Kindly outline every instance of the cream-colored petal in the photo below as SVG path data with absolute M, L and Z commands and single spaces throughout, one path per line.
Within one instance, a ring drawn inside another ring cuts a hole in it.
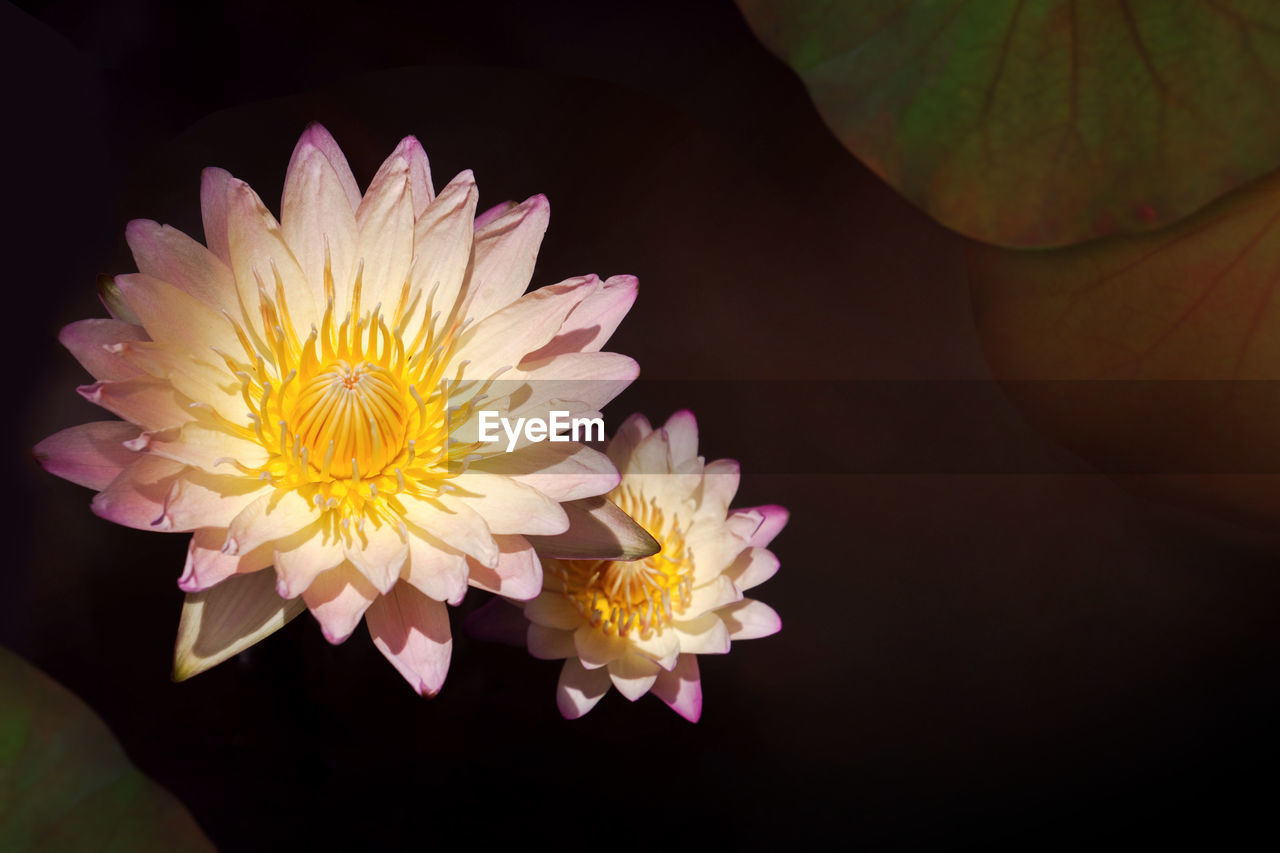
M 404 493 L 395 495 L 394 500 L 412 533 L 422 532 L 441 541 L 455 549 L 475 558 L 483 565 L 495 566 L 499 556 L 498 546 L 483 519 L 476 511 L 466 504 L 456 503 L 447 506 L 438 499 L 422 498 Z
M 575 629 L 584 623 L 584 618 L 575 606 L 560 591 L 546 590 L 525 605 L 524 614 L 531 622 L 550 628 L 566 630 Z
M 460 503 L 470 506 L 483 518 L 488 529 L 495 535 L 509 534 L 553 535 L 565 532 L 569 526 L 569 520 L 560 504 L 534 488 L 507 477 L 478 470 L 468 470 L 452 480 L 453 490 L 440 499 L 447 508 L 453 508 Z
M 407 560 L 409 551 L 408 534 L 384 521 L 380 524 L 366 522 L 363 526 L 352 524 L 347 531 L 345 550 L 347 559 L 368 578 L 379 592 L 385 595 L 396 585 Z
M 254 470 L 267 462 L 268 453 L 260 444 L 231 434 L 224 427 L 212 425 L 206 420 L 202 422 L 189 422 L 176 431 L 167 431 L 151 436 L 146 448 L 150 453 L 200 468 L 213 473 L 227 473 L 235 470 L 234 461 Z M 200 410 L 187 410 L 198 416 Z
M 301 601 L 285 601 L 274 594 L 272 573 L 261 571 L 230 577 L 209 589 L 186 595 L 175 647 L 173 679 L 181 681 L 202 672 L 244 650 L 278 630 L 305 609 Z
M 629 700 L 634 702 L 650 690 L 662 670 L 654 661 L 635 653 L 623 655 L 609 663 L 607 668 L 613 685 Z
M 295 533 L 267 544 L 272 550 L 277 580 L 276 593 L 284 598 L 295 598 L 303 593 L 320 574 L 337 566 L 345 560 L 344 544 L 330 519 L 321 517 Z
M 308 609 L 321 625 L 322 632 L 329 643 L 340 644 L 349 637 L 372 602 L 379 597 L 379 593 L 362 573 L 350 564 L 344 563 L 319 575 L 308 587 L 302 596 Z
M 570 280 L 538 289 L 487 314 L 464 333 L 454 356 L 454 364 L 468 363 L 463 372 L 464 378 L 480 381 L 491 378 L 504 369 L 515 368 L 526 355 L 542 346 L 554 336 L 568 315 L 598 283 L 593 277 Z
M 406 325 L 406 340 L 413 340 L 423 322 L 436 312 L 440 312 L 441 322 L 447 321 L 458 303 L 472 252 L 473 230 L 472 222 L 477 200 L 477 191 L 471 171 L 466 171 L 457 176 L 430 204 L 415 222 L 414 243 L 415 260 L 412 267 L 410 299 L 407 307 L 413 306 L 414 312 Z
M 354 210 L 342 182 L 327 156 L 304 135 L 296 147 L 287 172 L 281 208 L 281 227 L 283 235 L 299 264 L 310 288 L 318 309 L 323 309 L 326 262 L 336 288 L 341 285 L 344 294 L 349 294 L 354 272 L 356 253 L 357 227 Z M 335 305 L 335 312 L 342 312 L 348 307 L 345 301 Z
M 171 385 L 166 381 L 146 376 L 114 381 L 102 381 L 78 387 L 77 392 L 87 400 L 147 430 L 155 431 L 180 426 L 193 420 L 193 415 L 184 401 L 179 399 Z
M 742 640 L 758 638 L 771 635 L 779 631 L 781 627 L 780 617 L 771 607 L 757 600 L 747 599 L 722 609 L 718 614 L 723 620 L 733 640 Z
M 252 328 L 262 331 L 260 290 L 281 309 L 279 298 L 283 296 L 284 307 L 293 328 L 304 332 L 313 324 L 319 325 L 320 315 L 310 285 L 285 241 L 279 225 L 254 191 L 242 181 L 232 181 L 228 193 L 228 231 L 232 268 L 245 318 Z
M 684 470 L 687 463 L 697 459 L 698 453 L 698 430 L 696 420 L 692 412 L 686 409 L 672 414 L 663 427 L 667 436 L 668 450 L 668 465 L 670 470 L 675 471 Z
M 409 529 L 409 560 L 406 579 L 424 594 L 432 598 L 455 605 L 461 603 L 468 587 L 468 563 L 465 554 L 420 530 Z
M 467 317 L 482 320 L 517 300 L 529 285 L 537 254 L 549 220 L 549 204 L 544 196 L 537 194 L 476 231 L 474 249 L 474 260 L 465 285 L 468 304 Z
M 198 469 L 186 468 L 174 482 L 164 499 L 161 514 L 153 524 L 157 530 L 182 531 L 208 527 L 225 528 L 249 505 L 270 492 L 271 487 L 260 481 L 238 475 L 214 474 Z
M 409 163 L 409 178 L 413 201 L 413 215 L 420 218 L 435 197 L 428 157 L 422 145 L 416 137 L 409 135 L 401 140 L 388 159 L 400 157 Z
M 295 147 L 294 158 L 301 156 L 312 150 L 318 151 L 327 159 L 345 194 L 353 212 L 361 202 L 361 194 L 357 183 L 345 156 L 331 134 L 321 124 L 312 122 L 304 131 Z
M 675 664 L 680 651 L 680 645 L 676 632 L 668 628 L 661 631 L 655 631 L 647 638 L 633 635 L 629 637 L 633 651 L 652 660 L 665 670 L 671 669 Z
M 708 463 L 705 467 L 702 487 L 701 502 L 708 512 L 722 518 L 727 515 L 728 507 L 738 490 L 740 479 L 740 467 L 737 461 L 722 459 Z
M 234 178 L 225 170 L 210 166 L 202 171 L 200 197 L 205 243 L 210 251 L 225 264 L 230 265 L 231 259 L 228 230 L 228 217 L 229 191 Z
M 773 576 L 779 568 L 779 560 L 770 550 L 758 547 L 751 547 L 744 550 L 725 571 L 725 575 L 730 579 L 739 590 L 745 591 L 759 585 Z
M 569 501 L 605 494 L 617 485 L 620 478 L 613 464 L 605 454 L 578 443 L 545 441 L 528 445 L 511 453 L 500 452 L 474 463 L 471 469 L 506 477 L 533 488 L 555 501 Z
M 196 298 L 206 305 L 221 309 L 234 310 L 236 306 L 234 280 L 230 269 L 226 263 L 203 245 L 177 229 L 148 220 L 132 220 L 126 228 L 126 238 L 138 268 L 142 274 L 167 283 Z
M 225 550 L 232 554 L 243 553 L 264 544 L 288 537 L 316 521 L 319 516 L 317 508 L 294 490 L 274 490 L 260 497 L 238 514 L 229 526 Z
M 494 535 L 494 540 L 499 549 L 497 560 L 492 568 L 483 565 L 474 560 L 469 560 L 469 584 L 511 598 L 521 600 L 533 598 L 541 591 L 543 577 L 540 560 L 525 538 L 517 535 Z
M 634 276 L 624 275 L 609 278 L 573 310 L 554 338 L 538 350 L 526 356 L 527 361 L 533 362 L 572 352 L 599 352 L 611 336 L 636 299 L 638 283 Z
M 562 668 L 557 687 L 557 707 L 566 719 L 576 719 L 590 711 L 608 691 L 611 683 L 607 670 L 603 668 L 588 670 L 575 658 L 568 658 Z
M 742 600 L 742 594 L 735 586 L 729 578 L 722 574 L 705 584 L 694 588 L 691 597 L 690 602 L 681 617 L 688 619 Z
M 653 430 L 648 420 L 641 414 L 636 413 L 630 416 L 621 424 L 606 449 L 607 454 L 622 474 L 626 474 L 630 467 L 631 459 L 635 449 L 641 441 L 651 434 Z
M 698 722 L 702 707 L 702 692 L 696 654 L 681 654 L 672 671 L 659 673 L 651 691 L 670 707 L 690 722 Z
M 730 646 L 729 632 L 725 624 L 715 612 L 710 612 L 689 620 L 676 620 L 670 627 L 676 631 L 682 653 L 701 654 L 719 654 L 728 653 Z
M 358 239 L 356 256 L 362 267 L 362 310 L 370 310 L 381 303 L 386 315 L 390 315 L 408 277 L 414 250 L 414 219 L 408 162 L 400 155 L 393 155 L 383 165 L 374 178 L 357 211 Z

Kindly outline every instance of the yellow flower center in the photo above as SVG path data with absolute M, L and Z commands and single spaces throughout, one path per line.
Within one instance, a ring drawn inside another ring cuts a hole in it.
M 626 638 L 634 633 L 645 639 L 666 626 L 690 604 L 693 581 L 693 562 L 675 518 L 667 523 L 661 510 L 652 502 L 646 503 L 632 490 L 626 489 L 610 497 L 663 545 L 658 554 L 637 561 L 591 561 L 547 560 L 548 577 L 559 580 L 562 591 L 592 626 L 608 635 Z
M 239 379 L 251 426 L 227 425 L 270 451 L 270 459 L 259 469 L 241 469 L 283 488 L 296 489 L 320 508 L 335 513 L 336 519 L 398 518 L 397 493 L 431 498 L 451 488 L 448 481 L 460 474 L 477 445 L 449 442 L 450 424 L 464 424 L 492 381 L 463 380 L 460 365 L 454 377 L 444 375 L 462 329 L 457 318 L 433 312 L 431 295 L 420 308 L 405 282 L 390 318 L 383 315 L 379 306 L 365 313 L 361 307 L 361 272 L 357 272 L 346 318 L 336 322 L 333 278 L 326 264 L 325 277 L 326 308 L 319 329 L 312 327 L 306 340 L 300 339 L 291 321 L 279 280 L 274 300 L 260 289 L 263 334 L 232 321 L 244 352 L 244 357 L 222 356 Z M 413 317 L 422 319 L 410 335 Z

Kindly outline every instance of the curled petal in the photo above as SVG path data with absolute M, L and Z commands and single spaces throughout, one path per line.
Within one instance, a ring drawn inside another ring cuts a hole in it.
M 85 369 L 97 380 L 121 380 L 141 376 L 144 371 L 121 356 L 118 345 L 126 342 L 145 341 L 147 337 L 145 330 L 137 325 L 114 319 L 87 319 L 74 322 L 63 328 L 59 334 L 59 340 Z
M 183 573 L 178 582 L 179 588 L 187 592 L 197 592 L 208 589 L 234 575 L 260 571 L 272 564 L 272 553 L 270 547 L 264 546 L 242 555 L 228 555 L 221 550 L 227 536 L 225 529 L 213 528 L 202 528 L 195 531 L 189 544 L 188 553 Z
M 636 299 L 638 283 L 634 276 L 623 275 L 609 278 L 600 287 L 585 298 L 570 314 L 554 338 L 542 347 L 526 356 L 526 361 L 533 362 L 572 352 L 598 352 L 611 336 Z
M 92 500 L 91 507 L 94 513 L 108 521 L 141 530 L 157 530 L 156 525 L 163 516 L 164 501 L 175 481 L 184 469 L 181 464 L 148 454 L 140 454 L 137 459 L 121 471 L 115 479 Z
M 429 597 L 455 605 L 461 603 L 468 587 L 468 561 L 466 555 L 436 539 L 423 531 L 409 529 L 409 558 L 406 580 Z
M 321 518 L 289 536 L 275 540 L 267 545 L 273 550 L 273 560 L 277 577 L 277 594 L 284 598 L 295 598 L 303 593 L 318 575 L 341 564 L 345 558 L 345 550 L 341 537 L 332 529 L 333 525 Z
M 363 529 L 353 526 L 346 544 L 345 551 L 347 559 L 368 578 L 379 591 L 385 595 L 397 584 L 408 557 L 409 547 L 408 536 L 388 523 L 384 522 L 377 525 L 370 523 L 363 525 Z

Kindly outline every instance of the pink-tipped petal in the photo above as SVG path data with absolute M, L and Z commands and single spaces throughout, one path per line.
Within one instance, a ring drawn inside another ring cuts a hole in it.
M 295 149 L 287 171 L 281 207 L 281 226 L 284 237 L 295 256 L 306 278 L 317 305 L 323 305 L 326 259 L 335 285 L 347 286 L 354 272 L 358 231 L 354 211 L 342 182 L 325 153 L 305 141 L 306 134 Z
M 415 223 L 414 240 L 415 259 L 411 275 L 411 297 L 417 299 L 417 309 L 421 316 L 426 317 L 425 304 L 430 298 L 433 312 L 438 309 L 446 319 L 458 300 L 471 257 L 473 233 L 472 220 L 478 196 L 474 178 L 469 170 L 456 176 L 433 201 Z M 412 321 L 406 328 L 406 335 L 409 340 L 418 330 L 418 321 Z
M 447 545 L 422 531 L 409 529 L 409 557 L 406 579 L 428 597 L 455 605 L 460 604 L 466 594 L 469 568 L 466 556 L 461 552 Z
M 345 550 L 340 535 L 332 530 L 333 525 L 322 518 L 288 536 L 275 540 L 264 547 L 272 549 L 277 581 L 276 592 L 283 598 L 295 598 L 303 593 L 318 575 L 341 564 L 345 558 Z
M 464 375 L 482 381 L 493 376 L 500 370 L 518 365 L 528 353 L 541 347 L 555 334 L 571 311 L 599 284 L 593 275 L 570 280 L 542 288 L 498 306 L 482 317 L 460 345 L 455 356 L 458 362 L 469 362 Z
M 735 604 L 730 605 L 719 611 L 719 615 L 724 621 L 733 640 L 742 640 L 758 638 L 771 635 L 779 631 L 781 627 L 780 617 L 771 607 L 757 600 L 746 599 Z
M 396 585 L 389 594 L 378 597 L 366 611 L 366 624 L 376 646 L 422 696 L 434 696 L 442 687 L 448 671 L 452 646 L 447 609 L 445 605 L 422 594 L 409 584 L 403 582 Z
M 569 520 L 569 528 L 563 534 L 541 537 L 526 537 L 541 556 L 565 559 L 609 559 L 632 560 L 650 556 L 659 552 L 662 546 L 646 531 L 612 502 L 603 497 L 593 497 L 561 504 Z
M 190 541 L 184 570 L 178 582 L 179 588 L 187 592 L 197 592 L 210 588 L 234 575 L 260 571 L 272 564 L 272 554 L 270 548 L 264 546 L 242 555 L 230 555 L 223 553 L 222 546 L 226 537 L 226 529 L 212 528 L 202 528 L 195 531 Z
M 249 505 L 269 492 L 271 487 L 246 477 L 213 474 L 195 469 L 187 469 L 175 481 L 164 498 L 161 516 L 152 524 L 155 529 L 169 531 L 183 531 L 206 527 L 225 528 Z
M 415 227 L 408 161 L 393 153 L 375 176 L 357 211 L 356 217 L 359 231 L 357 257 L 363 264 L 362 278 L 365 304 L 371 307 L 381 303 L 389 315 L 407 279 L 414 250 Z
M 558 402 L 551 408 L 562 409 L 567 408 L 562 401 L 582 402 L 587 410 L 597 410 L 621 393 L 639 375 L 639 367 L 633 358 L 616 353 L 594 352 L 590 353 L 567 353 L 534 363 L 523 362 L 518 376 L 533 385 L 529 400 L 511 414 L 524 415 L 526 410 L 546 402 Z
M 702 706 L 702 692 L 696 655 L 681 653 L 674 668 L 669 672 L 660 672 L 651 691 L 670 707 L 687 720 L 696 723 L 700 717 Z
M 538 442 L 508 453 L 499 453 L 473 464 L 470 470 L 483 471 L 510 478 L 534 489 L 556 501 L 570 501 L 605 494 L 618 484 L 619 476 L 613 464 L 606 455 L 586 446 L 572 442 Z
M 349 637 L 372 602 L 379 597 L 379 593 L 362 573 L 348 563 L 344 563 L 320 574 L 309 586 L 302 595 L 307 607 L 320 624 L 324 636 L 331 644 L 340 644 Z
M 529 653 L 536 658 L 550 660 L 558 660 L 576 656 L 576 649 L 572 632 L 550 628 L 532 623 L 528 625 L 526 640 Z
M 622 656 L 609 663 L 607 668 L 613 685 L 630 701 L 635 701 L 649 691 L 662 671 L 658 664 L 648 658 L 633 653 Z
M 744 550 L 726 570 L 725 574 L 739 590 L 744 591 L 752 588 L 766 581 L 776 573 L 780 564 L 778 558 L 768 549 L 757 547 L 752 547 Z
M 510 200 L 499 203 L 489 208 L 475 216 L 474 227 L 477 230 L 484 228 L 499 218 L 505 215 L 517 206 L 517 202 Z
M 319 325 L 321 317 L 310 286 L 285 239 L 278 223 L 255 192 L 243 181 L 232 181 L 228 191 L 228 233 L 231 257 L 230 262 L 240 299 L 250 316 L 258 315 L 252 326 L 260 330 L 262 321 L 258 312 L 261 303 L 260 290 L 278 305 L 281 292 L 294 330 L 307 330 L 312 324 Z
M 757 507 L 734 510 L 731 517 L 741 514 L 745 515 L 758 514 L 759 522 L 747 539 L 749 544 L 756 547 L 767 547 L 786 525 L 789 519 L 789 513 L 786 508 L 778 505 L 765 505 Z
M 541 563 L 533 548 L 524 537 L 517 535 L 495 535 L 494 539 L 499 549 L 498 560 L 493 568 L 486 567 L 473 560 L 469 560 L 470 585 L 519 600 L 531 599 L 541 591 L 543 577 Z
M 126 238 L 140 273 L 165 282 L 196 298 L 206 305 L 231 310 L 235 308 L 233 296 L 235 289 L 231 271 L 228 265 L 203 245 L 177 229 L 148 220 L 138 219 L 130 222 L 126 228 Z
M 500 597 L 494 597 L 467 616 L 464 625 L 464 632 L 474 639 L 518 647 L 525 646 L 527 630 L 529 624 L 519 607 Z
M 591 710 L 609 690 L 611 683 L 607 670 L 600 668 L 592 670 L 586 670 L 576 658 L 568 658 L 562 668 L 557 687 L 557 707 L 565 719 L 577 719 Z
M 345 194 L 352 211 L 357 208 L 361 200 L 360 190 L 346 158 L 333 136 L 321 124 L 312 122 L 304 131 L 295 147 L 294 157 L 311 149 L 318 151 L 327 159 Z
M 184 467 L 180 464 L 148 454 L 141 454 L 92 500 L 91 507 L 94 513 L 108 521 L 141 530 L 157 530 L 152 524 L 162 516 L 164 499 Z
M 428 157 L 422 145 L 415 136 L 410 135 L 401 140 L 389 159 L 399 156 L 408 161 L 410 183 L 413 201 L 413 213 L 415 218 L 421 216 L 435 197 Z
M 89 319 L 74 322 L 63 328 L 59 334 L 59 340 L 85 369 L 97 380 L 122 380 L 137 377 L 143 374 L 142 370 L 122 357 L 117 345 L 125 342 L 144 341 L 147 337 L 144 329 L 137 325 L 114 319 Z
M 240 652 L 281 628 L 304 609 L 302 601 L 284 601 L 274 594 L 271 572 L 260 571 L 231 577 L 204 591 L 187 594 L 183 608 L 175 650 L 173 679 L 181 681 L 206 670 Z
M 554 338 L 542 347 L 526 356 L 526 361 L 533 362 L 572 352 L 598 352 L 612 335 L 636 299 L 638 283 L 634 276 L 624 275 L 609 278 L 573 310 Z
M 45 439 L 36 445 L 33 452 L 40 464 L 50 473 L 80 485 L 99 491 L 107 487 L 126 467 L 139 458 L 136 452 L 123 446 L 124 442 L 136 439 L 139 433 L 138 427 L 123 421 L 102 421 L 83 424 L 65 429 Z
M 544 196 L 538 194 L 477 229 L 475 234 L 473 266 L 467 281 L 468 317 L 483 319 L 517 300 L 529 285 L 536 257 L 549 221 L 549 204 Z

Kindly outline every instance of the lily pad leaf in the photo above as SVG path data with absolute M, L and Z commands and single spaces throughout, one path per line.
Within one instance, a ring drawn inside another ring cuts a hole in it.
M 1140 236 L 1114 237 L 1077 247 L 1045 252 L 1013 251 L 970 243 L 966 254 L 977 327 L 991 366 L 1032 422 L 1104 470 L 1121 474 L 1136 487 L 1238 519 L 1272 525 L 1280 520 L 1280 250 L 1280 175 L 1279 171 L 1237 190 L 1173 228 Z
M 66 850 L 122 851 L 161 850 L 210 851 L 216 850 L 180 802 L 132 766 L 107 726 L 72 693 L 9 651 L 0 646 L 0 849 L 7 851 Z
M 977 240 L 1013 247 L 1057 247 L 1111 234 L 1151 230 L 1178 221 L 1225 192 L 1280 166 L 1280 4 L 1262 0 L 737 0 L 756 36 L 800 75 L 821 114 L 836 136 L 874 171 L 943 224 Z

